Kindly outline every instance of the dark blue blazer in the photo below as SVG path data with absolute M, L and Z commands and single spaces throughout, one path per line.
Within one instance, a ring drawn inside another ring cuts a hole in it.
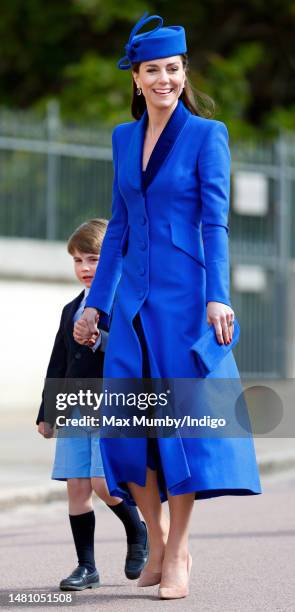
M 84 290 L 78 296 L 63 308 L 59 328 L 57 332 L 47 371 L 46 375 L 46 379 L 77 378 L 101 378 L 103 374 L 104 354 L 99 348 L 94 353 L 89 347 L 80 345 L 74 340 L 73 333 L 73 318 L 84 296 Z M 42 394 L 42 399 L 36 423 L 38 424 L 45 420 L 44 413 L 44 388 Z M 99 327 L 108 332 L 109 326 L 109 318 L 102 313 L 100 319 Z

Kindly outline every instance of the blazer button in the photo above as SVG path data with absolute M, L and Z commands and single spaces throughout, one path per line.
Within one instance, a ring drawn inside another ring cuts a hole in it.
M 145 268 L 144 269 L 143 267 L 139 269 L 139 272 L 140 276 L 144 276 L 146 271 Z
M 139 297 L 140 299 L 144 298 L 145 295 L 145 291 L 143 290 L 141 290 L 138 295 L 139 295 Z
M 143 227 L 147 222 L 147 221 L 146 217 L 142 216 L 141 218 L 140 216 L 140 223 Z
M 140 245 L 140 249 L 143 251 L 145 251 L 147 247 L 146 243 L 145 242 L 141 242 Z
M 76 359 L 80 359 L 81 358 L 81 354 L 82 353 L 79 352 L 75 353 L 75 357 Z

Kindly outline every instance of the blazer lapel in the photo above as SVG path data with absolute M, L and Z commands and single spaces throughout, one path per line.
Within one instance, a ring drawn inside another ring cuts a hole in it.
M 69 307 L 67 314 L 66 323 L 66 332 L 73 342 L 74 342 L 73 333 L 73 329 L 74 325 L 73 320 L 75 314 L 79 307 L 82 300 L 84 296 L 84 289 L 72 302 Z

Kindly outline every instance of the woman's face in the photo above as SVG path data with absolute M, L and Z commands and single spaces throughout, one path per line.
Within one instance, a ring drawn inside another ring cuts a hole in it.
M 146 101 L 147 107 L 153 107 L 158 109 L 169 108 L 174 105 L 181 94 L 185 83 L 185 73 L 181 56 L 176 56 L 143 62 L 140 64 L 138 73 L 133 71 L 133 77 L 137 86 L 141 88 Z

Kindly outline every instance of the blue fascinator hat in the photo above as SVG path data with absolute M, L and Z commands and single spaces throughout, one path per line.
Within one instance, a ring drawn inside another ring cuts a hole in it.
M 126 55 L 118 61 L 118 68 L 125 70 L 131 68 L 132 64 L 140 62 L 183 54 L 187 52 L 187 47 L 186 42 L 185 31 L 182 26 L 173 26 L 163 27 L 163 18 L 157 15 L 148 16 L 146 11 L 133 28 L 130 34 L 128 42 L 125 46 Z M 143 26 L 155 20 L 159 23 L 151 30 L 138 35 L 138 32 Z

